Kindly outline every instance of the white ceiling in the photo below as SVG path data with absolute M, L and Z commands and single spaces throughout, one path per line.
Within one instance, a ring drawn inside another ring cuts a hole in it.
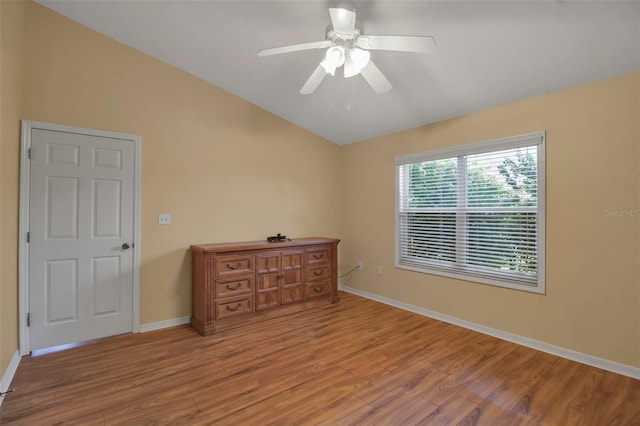
M 394 86 L 388 94 L 376 95 L 360 75 L 347 79 L 328 76 L 313 95 L 299 95 L 299 90 L 323 57 L 323 49 L 258 58 L 255 53 L 262 48 L 322 40 L 329 21 L 328 7 L 337 5 L 335 1 L 127 1 L 103 0 L 57 1 L 45 0 L 40 3 L 76 21 L 205 80 L 337 144 L 346 144 L 419 126 L 516 100 L 640 70 L 640 2 L 598 1 L 355 1 L 359 26 L 365 34 L 386 35 L 433 35 L 438 45 L 435 53 L 425 54 L 372 51 L 372 59 Z

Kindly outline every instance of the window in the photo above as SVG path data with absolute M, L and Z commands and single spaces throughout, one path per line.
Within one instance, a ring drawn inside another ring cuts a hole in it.
M 396 267 L 411 270 L 540 293 L 544 293 L 544 132 L 529 134 L 396 158 L 397 188 L 396 224 Z

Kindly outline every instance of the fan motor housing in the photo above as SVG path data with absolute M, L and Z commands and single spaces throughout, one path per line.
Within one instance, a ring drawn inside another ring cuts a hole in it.
M 348 35 L 342 33 L 336 32 L 331 24 L 329 24 L 326 29 L 326 40 L 330 40 L 336 43 L 338 40 L 355 42 L 362 33 L 360 29 L 359 30 L 359 25 L 355 27 L 352 33 Z

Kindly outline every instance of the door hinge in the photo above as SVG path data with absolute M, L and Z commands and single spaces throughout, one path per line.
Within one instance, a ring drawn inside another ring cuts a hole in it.
M 29 243 L 30 241 L 30 233 L 28 230 L 26 237 L 26 242 Z
M 28 313 L 27 316 L 27 327 L 30 327 L 30 313 Z
M 28 148 L 28 159 L 31 159 L 31 148 Z

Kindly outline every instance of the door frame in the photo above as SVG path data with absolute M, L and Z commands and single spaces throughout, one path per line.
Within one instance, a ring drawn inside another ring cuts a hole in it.
M 31 144 L 31 132 L 35 129 L 63 132 L 102 137 L 131 141 L 134 145 L 134 165 L 133 240 L 133 256 L 132 333 L 140 332 L 140 260 L 141 238 L 140 226 L 141 198 L 141 136 L 94 129 L 85 128 L 28 120 L 22 120 L 20 163 L 19 233 L 18 243 L 19 247 L 18 255 L 19 271 L 18 281 L 19 289 L 19 352 L 21 356 L 28 355 L 31 351 L 29 329 L 27 322 L 27 316 L 29 312 L 29 269 L 30 263 L 27 236 L 29 229 L 30 166 L 29 151 Z

